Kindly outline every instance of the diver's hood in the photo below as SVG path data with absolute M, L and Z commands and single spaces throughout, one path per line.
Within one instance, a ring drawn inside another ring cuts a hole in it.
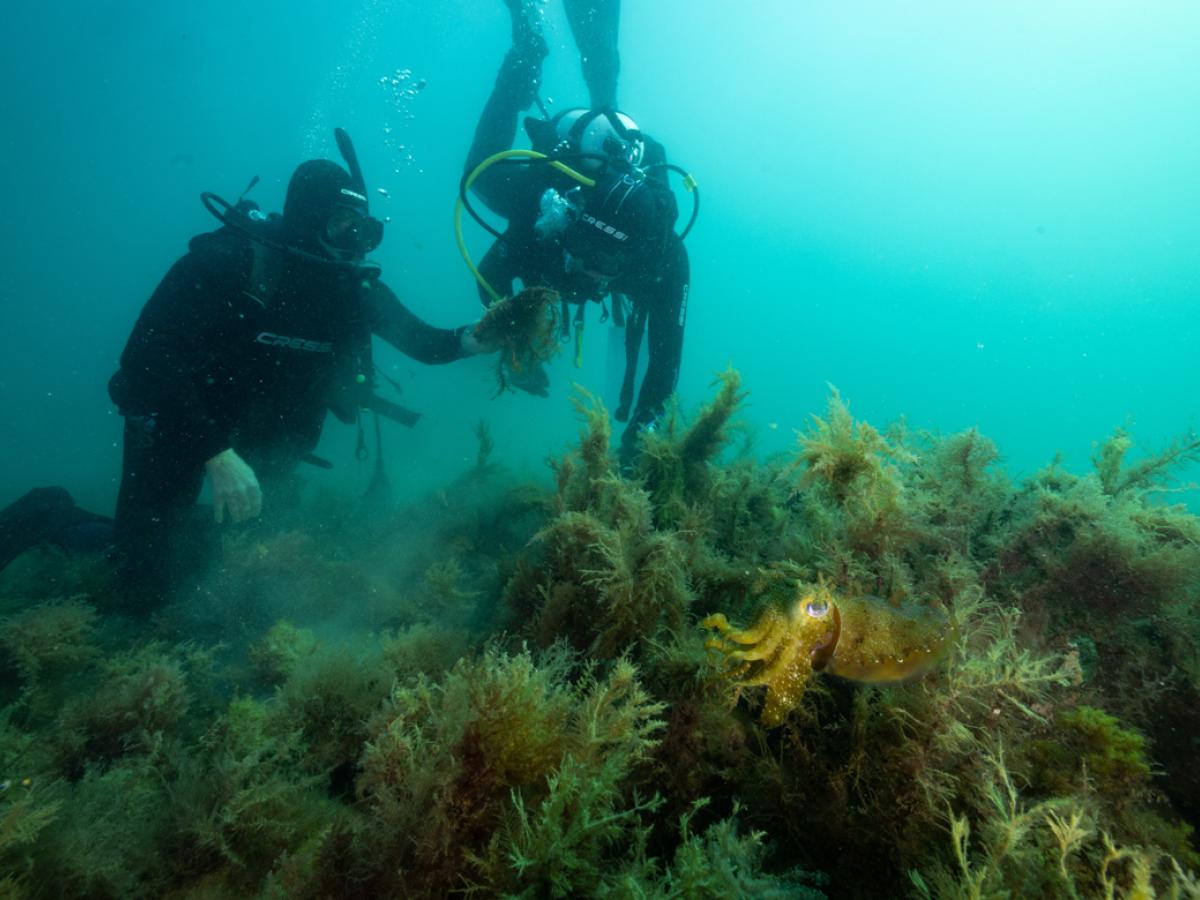
M 368 198 L 356 189 L 355 181 L 345 169 L 330 160 L 314 159 L 303 163 L 295 170 L 288 185 L 283 214 L 283 222 L 288 232 L 302 238 L 319 235 L 324 229 L 331 216 L 341 207 L 359 210 L 364 216 L 368 214 Z
M 211 192 L 201 193 L 201 202 L 209 212 L 226 226 L 261 244 L 311 262 L 349 268 L 369 278 L 378 278 L 378 266 L 363 260 L 383 239 L 383 223 L 369 215 L 369 203 L 364 178 L 352 143 L 344 130 L 337 128 L 334 133 L 341 154 L 347 165 L 347 170 L 329 160 L 311 160 L 301 164 L 294 172 L 288 186 L 283 215 L 266 217 L 258 213 L 258 205 L 244 196 L 259 181 L 256 175 L 234 205 Z M 267 234 L 262 227 L 263 221 L 278 221 L 281 225 L 277 233 Z
M 350 173 L 330 160 L 311 160 L 300 165 L 290 180 L 286 196 L 283 221 L 288 241 L 300 248 L 324 252 L 335 258 L 347 261 L 360 259 L 378 247 L 383 238 L 383 223 L 369 215 L 369 204 L 361 173 L 347 137 L 344 142 L 339 129 L 339 146 L 351 167 Z

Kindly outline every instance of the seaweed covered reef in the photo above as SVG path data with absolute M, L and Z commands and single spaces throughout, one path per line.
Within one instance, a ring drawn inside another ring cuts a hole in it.
M 1122 431 L 1097 448 L 1092 473 L 1071 474 L 1057 461 L 1019 485 L 1008 482 L 994 444 L 974 430 L 944 437 L 858 422 L 837 392 L 800 435 L 794 453 L 763 461 L 733 447 L 743 388 L 734 371 L 719 375 L 712 399 L 690 417 L 673 408 L 645 439 L 636 472 L 620 472 L 610 447 L 610 419 L 598 399 L 579 393 L 580 441 L 553 464 L 551 486 L 507 484 L 482 424 L 477 466 L 418 506 L 363 518 L 359 510 L 327 498 L 310 499 L 289 530 L 229 538 L 220 564 L 198 588 L 151 620 L 132 622 L 108 613 L 94 564 L 31 556 L 5 584 L 0 617 L 0 897 L 338 897 L 543 896 L 700 897 L 1198 897 L 1200 860 L 1191 826 L 1200 816 L 1194 749 L 1200 721 L 1200 520 L 1161 499 L 1178 462 L 1195 458 L 1199 444 L 1189 438 L 1133 463 Z

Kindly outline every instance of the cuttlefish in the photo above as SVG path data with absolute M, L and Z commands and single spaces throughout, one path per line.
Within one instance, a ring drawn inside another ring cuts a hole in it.
M 862 683 L 888 683 L 920 677 L 939 663 L 952 643 L 954 629 L 946 613 L 929 607 L 906 609 L 877 598 L 835 597 L 823 581 L 815 585 L 796 581 L 792 595 L 783 606 L 771 602 L 750 629 L 736 630 L 720 612 L 706 617 L 700 624 L 718 633 L 705 645 L 722 653 L 728 666 L 723 674 L 740 688 L 762 686 L 768 688 L 760 721 L 766 726 L 777 726 L 799 703 L 813 674 L 823 672 Z

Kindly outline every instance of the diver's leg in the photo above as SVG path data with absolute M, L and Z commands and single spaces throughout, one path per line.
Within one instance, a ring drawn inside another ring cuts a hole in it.
M 583 75 L 588 88 L 592 108 L 616 108 L 617 86 L 619 71 L 618 37 L 621 0 L 564 0 L 564 6 L 581 60 Z
M 469 173 L 489 156 L 513 148 L 519 115 L 534 103 L 541 78 L 542 66 L 548 51 L 541 29 L 541 7 L 533 0 L 505 0 L 513 16 L 513 45 L 507 54 L 497 75 L 495 84 L 479 120 L 465 164 L 465 171 Z M 474 182 L 474 189 L 491 211 L 510 219 L 524 196 L 522 170 L 514 167 L 491 167 Z
M 647 315 L 645 308 L 641 306 L 635 306 L 627 316 L 624 332 L 625 366 L 619 396 L 619 401 L 614 417 L 619 422 L 627 422 L 633 404 L 636 378 L 638 373 L 638 363 L 646 327 Z
M 503 0 L 510 13 L 512 28 L 512 43 L 514 48 L 544 45 L 543 29 L 545 0 Z
M 118 580 L 121 587 L 123 607 L 144 610 L 161 605 L 177 578 L 172 551 L 174 533 L 189 516 L 201 490 L 203 479 L 203 461 L 186 460 L 154 435 L 152 421 L 142 416 L 128 416 L 125 423 L 122 478 L 117 503 L 113 535 L 118 558 Z
M 79 508 L 69 493 L 63 487 L 44 487 L 31 490 L 0 512 L 0 569 L 27 550 L 42 543 L 55 544 L 71 551 L 90 551 L 102 549 L 111 541 L 111 520 Z

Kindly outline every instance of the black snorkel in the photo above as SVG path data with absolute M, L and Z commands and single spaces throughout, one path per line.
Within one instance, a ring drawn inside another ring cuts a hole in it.
M 339 152 L 346 164 L 355 188 L 364 198 L 368 197 L 365 181 L 356 151 L 347 132 L 339 126 L 333 130 Z M 367 205 L 369 210 L 369 199 Z

